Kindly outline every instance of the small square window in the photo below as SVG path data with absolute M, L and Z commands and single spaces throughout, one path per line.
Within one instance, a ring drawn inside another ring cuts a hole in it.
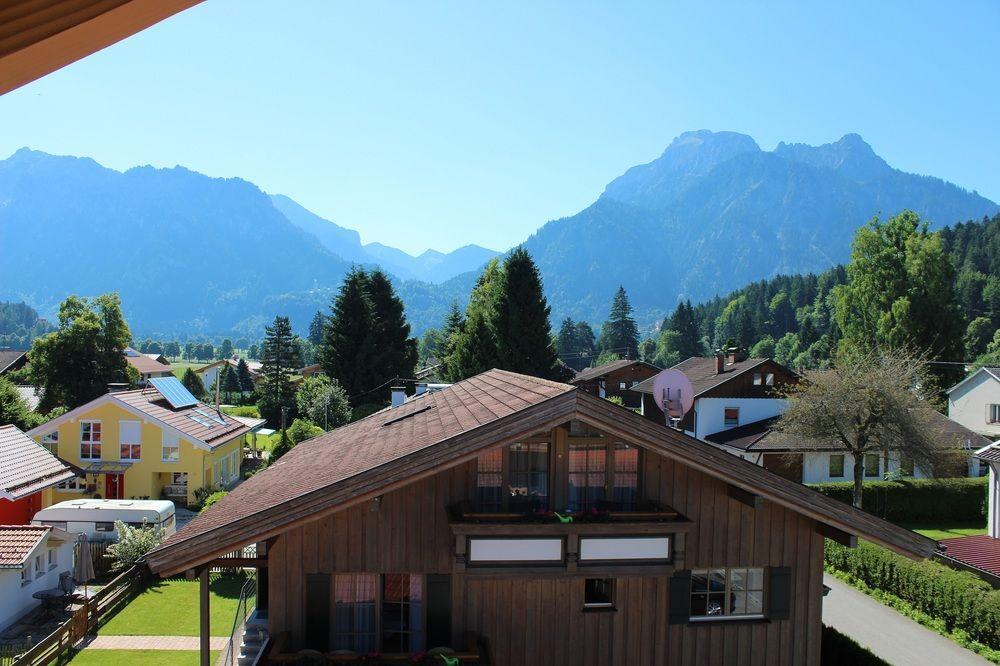
M 739 426 L 739 408 L 734 408 L 730 407 L 724 409 L 724 425 L 728 427 Z
M 626 382 L 620 382 L 619 385 L 619 389 L 622 390 L 626 389 L 627 387 L 627 386 Z
M 844 475 L 845 455 L 841 454 L 831 454 L 829 457 L 829 477 L 834 478 L 842 478 Z
M 611 578 L 590 578 L 585 579 L 584 602 L 584 610 L 603 609 L 614 609 L 614 588 L 615 580 Z

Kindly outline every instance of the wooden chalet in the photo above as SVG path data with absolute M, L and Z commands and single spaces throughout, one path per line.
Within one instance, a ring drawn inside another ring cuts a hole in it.
M 269 635 L 261 663 L 289 663 L 305 655 L 340 663 L 377 652 L 382 662 L 403 661 L 434 647 L 451 647 L 460 662 L 506 665 L 597 664 L 819 664 L 824 537 L 852 545 L 859 536 L 916 559 L 934 554 L 937 543 L 884 521 L 570 385 L 494 369 L 302 443 L 268 469 L 258 473 L 147 556 L 150 568 L 163 577 L 186 572 L 202 581 L 202 663 L 209 664 L 208 570 L 225 555 L 254 543 L 258 554 L 242 563 L 259 569 L 258 613 L 266 616 Z
M 661 370 L 656 366 L 639 360 L 619 359 L 602 365 L 584 369 L 576 374 L 570 383 L 593 395 L 604 398 L 619 397 L 626 407 L 637 409 L 642 406 L 642 394 L 632 391 L 633 387 L 655 376 Z

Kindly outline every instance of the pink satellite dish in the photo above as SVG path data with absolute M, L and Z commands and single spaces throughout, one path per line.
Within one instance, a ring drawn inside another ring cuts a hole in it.
M 656 404 L 667 416 L 673 419 L 680 419 L 692 408 L 694 400 L 694 392 L 691 382 L 683 372 L 675 369 L 665 369 L 655 376 L 653 386 L 653 397 Z

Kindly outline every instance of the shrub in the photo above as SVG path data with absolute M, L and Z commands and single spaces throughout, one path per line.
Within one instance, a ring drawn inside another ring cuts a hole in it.
M 227 495 L 228 495 L 228 491 L 220 490 L 209 494 L 202 503 L 202 507 L 198 513 L 203 513 L 211 506 Z
M 195 506 L 203 506 L 207 498 L 221 489 L 213 485 L 205 485 L 194 490 L 195 502 Z
M 956 570 L 932 561 L 913 561 L 866 542 L 861 542 L 853 550 L 827 540 L 825 555 L 826 564 L 862 582 L 869 587 L 899 597 L 917 609 L 942 621 L 948 630 L 965 632 L 971 639 L 994 649 L 1000 649 L 1000 592 L 973 574 Z
M 382 405 L 371 403 L 365 403 L 357 406 L 352 409 L 351 418 L 351 422 L 353 422 L 367 417 L 383 409 L 384 405 Z
M 888 663 L 876 656 L 852 639 L 831 627 L 823 625 L 820 663 L 824 666 L 889 666 Z
M 863 507 L 866 511 L 897 523 L 956 522 L 968 522 L 980 520 L 982 516 L 982 508 L 987 489 L 985 478 L 907 479 L 896 481 L 865 481 L 863 491 Z M 812 488 L 828 496 L 850 504 L 852 500 L 853 482 L 813 483 Z
M 114 521 L 115 529 L 118 535 L 118 540 L 109 546 L 105 556 L 113 560 L 113 568 L 117 570 L 125 569 L 133 565 L 159 544 L 163 538 L 162 533 L 155 530 L 151 527 L 132 527 L 120 521 Z
M 288 436 L 294 446 L 295 445 L 316 436 L 323 434 L 324 430 L 320 427 L 305 419 L 295 419 L 288 430 Z
M 260 413 L 258 407 L 255 405 L 245 405 L 241 406 L 228 406 L 221 408 L 225 413 L 230 415 L 251 418 L 260 418 Z

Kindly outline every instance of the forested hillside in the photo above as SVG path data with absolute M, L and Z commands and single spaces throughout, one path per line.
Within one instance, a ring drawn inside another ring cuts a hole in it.
M 15 349 L 27 349 L 35 338 L 46 334 L 56 329 L 51 323 L 39 317 L 37 312 L 25 303 L 0 302 L 0 349 L 6 348 Z

